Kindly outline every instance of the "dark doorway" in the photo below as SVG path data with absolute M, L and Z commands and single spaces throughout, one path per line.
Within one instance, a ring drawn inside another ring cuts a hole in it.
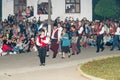
M 2 0 L 0 0 L 0 22 L 2 19 Z

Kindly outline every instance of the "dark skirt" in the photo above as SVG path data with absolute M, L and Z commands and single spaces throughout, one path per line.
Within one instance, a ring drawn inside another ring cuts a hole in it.
M 63 52 L 67 53 L 70 52 L 70 47 L 68 46 L 63 46 L 61 47 L 62 51 Z
M 59 45 L 57 42 L 51 42 L 51 44 L 50 48 L 53 52 L 57 52 L 58 51 Z

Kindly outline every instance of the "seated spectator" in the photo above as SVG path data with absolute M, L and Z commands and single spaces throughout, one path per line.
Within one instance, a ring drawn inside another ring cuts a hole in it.
M 96 46 L 96 41 L 93 36 L 90 36 L 90 38 L 88 38 L 88 42 L 87 42 L 89 46 Z
M 13 52 L 13 48 L 7 44 L 7 40 L 3 40 L 3 43 L 2 48 L 3 52 L 9 52 L 7 53 Z
M 111 46 L 113 41 L 112 40 L 112 36 L 111 38 L 110 34 L 108 34 L 104 36 L 104 44 L 107 46 Z
M 1 48 L 0 47 L 0 55 L 1 57 L 3 52 Z
M 35 44 L 35 42 L 34 38 L 31 38 L 30 43 L 30 49 L 29 47 L 30 51 L 37 51 Z
M 22 18 L 25 19 L 27 14 L 26 15 L 26 11 L 24 9 L 22 12 Z

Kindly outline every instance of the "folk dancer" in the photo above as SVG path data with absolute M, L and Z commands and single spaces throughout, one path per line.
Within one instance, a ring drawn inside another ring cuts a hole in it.
M 58 35 L 58 31 L 57 26 L 54 26 L 51 32 L 51 38 L 50 36 L 51 40 L 51 44 L 50 48 L 53 52 L 53 57 L 51 58 L 56 58 L 58 51 L 59 46 Z
M 104 27 L 102 22 L 98 22 L 97 31 L 97 40 L 96 38 L 97 51 L 96 50 L 97 54 L 100 50 L 100 48 L 102 52 L 104 49 L 103 45 L 104 46 L 103 40 L 104 34 L 105 29 L 104 31 Z
M 40 62 L 41 63 L 40 66 L 45 66 L 45 62 L 46 52 L 46 47 L 49 41 L 45 35 L 45 31 L 42 29 L 41 28 L 39 34 L 40 32 L 40 36 L 38 36 L 36 40 L 36 44 L 38 47 L 37 46 L 38 50 L 38 51 Z

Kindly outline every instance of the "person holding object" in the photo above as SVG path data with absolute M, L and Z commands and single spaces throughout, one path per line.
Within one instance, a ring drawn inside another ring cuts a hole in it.
M 48 37 L 46 37 L 44 29 L 40 29 L 39 35 L 40 34 L 37 38 L 36 40 L 36 44 L 38 47 L 38 54 L 40 61 L 41 65 L 40 63 L 40 66 L 45 66 L 45 62 L 46 54 L 46 49 L 48 42 L 49 44 L 49 39 L 46 38 Z

